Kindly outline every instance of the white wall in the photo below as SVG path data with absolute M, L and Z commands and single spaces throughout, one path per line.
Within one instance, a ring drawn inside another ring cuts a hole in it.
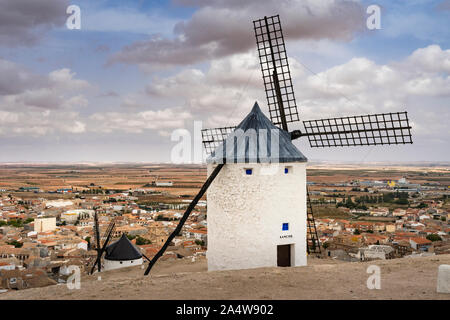
M 0 270 L 13 270 L 15 269 L 15 265 L 13 264 L 7 264 L 9 265 L 4 265 L 0 266 Z
M 103 268 L 102 270 L 106 270 L 104 271 L 122 268 L 139 265 L 142 265 L 143 261 L 143 259 L 141 258 L 139 259 L 134 260 L 120 261 L 110 260 L 104 259 Z
M 48 217 L 46 218 L 38 218 L 34 220 L 34 231 L 39 232 L 43 232 L 52 231 L 56 230 L 56 217 Z
M 80 249 L 82 249 L 87 251 L 88 249 L 88 244 L 84 242 L 80 242 L 77 244 L 77 248 Z
M 291 254 L 294 266 L 301 266 L 306 265 L 306 163 L 287 163 L 283 164 L 226 164 L 207 191 L 208 209 L 207 213 L 208 231 L 208 270 L 240 269 L 277 266 L 277 245 L 288 244 L 295 244 Z M 262 174 L 271 167 L 277 169 L 273 174 Z M 245 168 L 253 168 L 253 175 L 245 175 Z M 289 231 L 282 231 L 282 223 L 289 223 Z M 291 173 L 285 174 L 283 169 L 287 166 L 293 167 Z M 208 163 L 208 175 L 213 171 L 214 165 Z M 282 236 L 292 236 L 288 238 L 279 238 Z

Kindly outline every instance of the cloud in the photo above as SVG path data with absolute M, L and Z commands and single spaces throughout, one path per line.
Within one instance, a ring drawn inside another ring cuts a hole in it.
M 88 106 L 88 100 L 85 96 L 85 91 L 90 89 L 91 85 L 85 80 L 77 79 L 75 73 L 66 68 L 55 70 L 46 75 L 37 74 L 20 65 L 4 59 L 0 59 L 0 105 L 0 136 L 18 136 L 25 135 L 40 136 L 55 133 L 84 133 L 87 127 L 76 110 Z
M 33 74 L 27 70 L 23 67 L 16 64 L 10 61 L 6 60 L 0 58 L 0 74 L 2 75 L 0 78 L 0 95 L 15 94 L 23 92 L 25 88 L 34 88 L 38 87 L 38 83 L 43 80 L 43 77 Z
M 91 126 L 89 130 L 97 132 L 109 133 L 116 131 L 130 133 L 141 133 L 145 130 L 159 130 L 163 136 L 166 136 L 166 130 L 182 128 L 185 126 L 185 120 L 191 119 L 192 117 L 190 113 L 180 108 L 168 108 L 155 111 L 151 110 L 142 111 L 137 113 L 113 112 L 94 113 L 89 118 Z
M 173 38 L 169 38 L 153 35 L 147 40 L 133 43 L 111 57 L 110 62 L 117 62 L 141 65 L 145 68 L 150 69 L 181 65 L 189 65 L 208 60 L 245 52 L 255 47 L 255 41 L 252 21 L 274 13 L 279 13 L 282 21 L 285 37 L 289 39 L 337 39 L 347 41 L 352 39 L 355 32 L 362 30 L 364 26 L 365 13 L 360 3 L 349 0 L 269 0 L 233 1 L 214 0 L 210 1 L 179 1 L 178 4 L 200 7 L 189 20 L 179 22 L 175 25 Z
M 79 120 L 79 114 L 75 112 L 64 112 L 57 110 L 50 110 L 42 111 L 38 110 L 19 112 L 6 111 L 0 110 L 0 136 L 32 136 L 37 137 L 52 134 L 61 135 L 61 133 L 83 133 L 86 129 L 85 123 Z
M 105 108 L 106 111 L 89 113 L 85 108 L 90 102 L 87 96 L 91 90 L 98 97 L 90 83 L 82 79 L 77 78 L 75 73 L 67 68 L 58 69 L 43 75 L 34 73 L 23 66 L 4 59 L 0 59 L 0 74 L 4 75 L 0 81 L 0 136 L 40 136 L 53 134 L 62 135 L 66 133 L 73 134 L 81 134 L 87 132 L 98 132 L 109 133 L 114 132 L 141 133 L 145 130 L 154 130 L 163 136 L 167 136 L 169 130 L 185 127 L 185 121 L 192 118 L 190 112 L 181 108 L 158 106 L 151 102 L 148 96 L 139 92 L 127 94 L 121 99 L 119 104 L 114 104 Z M 100 96 L 114 98 L 118 96 L 113 90 Z M 79 110 L 83 110 L 83 114 L 80 114 Z
M 69 0 L 0 0 L 0 46 L 7 46 L 14 47 L 24 45 L 29 46 L 37 43 L 48 30 L 63 25 L 67 17 L 66 10 L 69 4 Z
M 0 109 L 17 111 L 32 108 L 52 109 L 67 108 L 81 106 L 86 106 L 87 102 L 84 96 L 76 93 L 90 88 L 90 84 L 87 81 L 75 78 L 76 74 L 69 69 L 65 68 L 53 71 L 46 75 L 42 75 L 36 74 L 22 66 L 7 60 L 0 58 L 0 74 L 3 74 L 0 78 Z
M 316 74 L 312 74 L 293 58 L 289 59 L 299 112 L 301 120 L 306 120 L 385 112 L 408 111 L 411 119 L 418 130 L 413 130 L 414 135 L 441 137 L 449 134 L 448 123 L 450 119 L 448 104 L 450 96 L 450 72 L 448 65 L 450 50 L 444 50 L 435 44 L 416 50 L 403 60 L 385 64 L 378 64 L 367 58 L 354 58 Z M 174 99 L 179 102 L 184 101 L 195 120 L 204 120 L 204 127 L 220 127 L 238 124 L 249 111 L 255 99 L 267 114 L 267 105 L 256 54 L 247 53 L 214 60 L 207 71 L 196 69 L 187 69 L 164 79 L 155 78 L 146 89 L 146 93 L 152 98 Z M 291 128 L 300 127 L 300 123 L 295 123 Z M 440 114 L 437 118 L 430 114 Z
M 193 68 L 183 70 L 176 75 L 161 79 L 156 77 L 146 88 L 146 94 L 152 99 L 169 99 L 179 104 L 183 104 L 195 117 L 206 120 L 205 125 L 212 126 L 222 124 L 234 125 L 247 111 L 248 105 L 252 104 L 256 97 L 263 98 L 263 84 L 260 75 L 259 64 L 255 53 L 244 53 L 225 58 L 213 60 L 208 71 Z M 226 121 L 221 124 L 221 120 Z M 207 115 L 212 117 L 205 117 Z
M 408 58 L 406 62 L 405 67 L 411 70 L 415 70 L 418 69 L 423 72 L 443 72 L 450 73 L 450 49 L 442 50 L 440 46 L 436 45 L 431 45 L 424 48 L 420 48 L 413 52 L 413 54 Z
M 83 12 L 82 29 L 87 31 L 108 32 L 122 32 L 146 34 L 157 33 L 164 33 L 168 30 L 172 29 L 176 22 L 175 20 L 165 16 L 161 12 L 154 10 L 149 14 L 134 8 L 128 7 L 127 4 L 112 8 L 106 8 L 94 3 L 89 3 L 82 7 L 86 8 Z

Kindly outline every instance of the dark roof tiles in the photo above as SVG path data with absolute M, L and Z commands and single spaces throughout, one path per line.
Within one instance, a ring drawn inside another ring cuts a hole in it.
M 299 162 L 306 162 L 307 158 L 295 147 L 291 140 L 290 133 L 275 126 L 263 113 L 256 102 L 251 111 L 222 144 L 219 145 L 207 160 L 207 163 L 276 163 Z M 235 148 L 227 147 L 227 143 L 229 145 L 233 144 Z
M 106 247 L 106 252 L 105 259 L 110 260 L 122 261 L 139 259 L 143 256 L 138 249 L 133 245 L 125 234 L 122 234 L 122 237 L 118 240 Z

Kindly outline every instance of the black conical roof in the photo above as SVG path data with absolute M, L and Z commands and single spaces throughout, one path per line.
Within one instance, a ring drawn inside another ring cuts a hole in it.
M 264 114 L 256 101 L 251 111 L 222 144 L 219 145 L 207 160 L 207 163 L 275 163 L 298 162 L 306 162 L 307 158 L 298 150 L 292 142 L 289 133 L 275 126 Z M 249 143 L 250 138 L 257 143 Z M 231 145 L 228 149 L 226 144 Z M 249 137 L 244 139 L 244 136 Z M 231 146 L 234 146 L 234 151 Z
M 110 260 L 117 260 L 121 261 L 128 260 L 133 260 L 138 259 L 142 257 L 142 255 L 138 249 L 133 245 L 125 234 L 122 234 L 121 238 L 113 243 L 106 247 L 106 252 L 105 259 Z

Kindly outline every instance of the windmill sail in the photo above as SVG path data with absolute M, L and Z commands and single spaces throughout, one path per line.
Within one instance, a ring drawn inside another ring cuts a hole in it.
M 403 144 L 412 144 L 411 128 L 407 114 L 407 112 L 398 112 L 394 113 L 387 113 L 357 116 L 324 119 L 303 121 L 305 132 L 300 135 L 307 136 L 311 147 L 331 147 L 354 146 L 382 145 Z
M 292 122 L 299 121 L 298 112 L 292 82 L 282 29 L 280 22 L 279 15 L 272 16 L 253 21 L 257 47 L 269 110 L 271 120 L 275 125 L 282 126 L 283 130 L 287 130 L 287 123 Z
M 236 127 L 223 127 L 221 128 L 205 129 L 201 130 L 202 136 L 202 142 L 204 147 L 207 154 L 208 155 L 212 153 L 227 137 L 230 133 L 234 131 Z
M 98 220 L 97 210 L 95 210 L 94 217 L 94 245 L 96 249 L 100 248 L 100 232 Z
M 89 266 L 90 268 L 89 274 L 93 274 L 94 270 L 97 265 L 99 273 L 101 270 L 101 260 L 103 253 L 104 253 L 109 242 L 115 229 L 115 219 L 113 219 L 108 226 L 102 238 L 104 238 L 105 239 L 101 247 L 99 246 L 96 248 L 97 252 L 97 256 L 94 262 L 94 264 Z M 98 222 L 97 223 L 96 221 L 97 225 L 95 228 L 96 230 L 96 234 L 98 234 Z
M 307 136 L 311 147 L 329 147 L 379 145 L 412 144 L 411 129 L 406 112 L 397 112 L 313 120 L 303 121 L 304 131 L 296 130 L 289 133 L 292 140 Z M 288 132 L 288 123 L 299 121 L 299 117 L 294 92 L 282 29 L 279 16 L 277 15 L 253 21 L 257 47 L 269 111 L 270 118 L 273 124 Z M 222 127 L 224 128 L 208 129 L 202 130 L 203 144 L 207 154 L 211 154 L 235 129 L 235 127 Z M 308 239 L 307 244 L 308 252 L 313 253 L 321 251 L 313 214 L 313 210 L 308 192 Z

